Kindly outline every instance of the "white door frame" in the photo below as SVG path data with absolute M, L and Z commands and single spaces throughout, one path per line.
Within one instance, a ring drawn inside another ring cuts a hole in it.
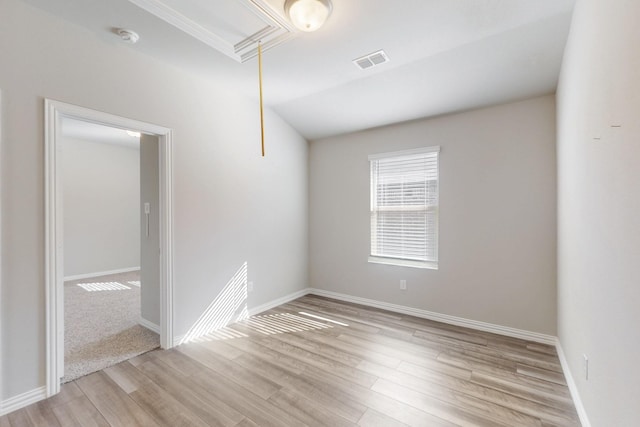
M 173 346 L 173 188 L 172 130 L 167 128 L 45 98 L 45 275 L 46 297 L 46 379 L 47 398 L 60 391 L 60 382 L 64 368 L 64 352 L 63 243 L 62 167 L 59 160 L 57 135 L 62 117 L 77 119 L 117 128 L 134 130 L 159 136 L 160 238 L 160 343 L 162 348 L 169 348 Z

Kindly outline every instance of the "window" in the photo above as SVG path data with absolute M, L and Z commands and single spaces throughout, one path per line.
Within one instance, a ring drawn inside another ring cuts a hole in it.
M 371 172 L 371 250 L 369 262 L 438 269 L 438 161 L 439 147 L 427 147 L 427 148 L 379 154 L 369 156 Z

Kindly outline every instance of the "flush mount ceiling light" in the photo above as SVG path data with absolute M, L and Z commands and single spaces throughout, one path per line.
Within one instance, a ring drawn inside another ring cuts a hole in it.
M 310 32 L 315 31 L 323 25 L 331 13 L 332 9 L 332 5 L 331 0 L 286 0 L 284 6 L 285 12 L 293 24 L 299 29 L 306 32 Z

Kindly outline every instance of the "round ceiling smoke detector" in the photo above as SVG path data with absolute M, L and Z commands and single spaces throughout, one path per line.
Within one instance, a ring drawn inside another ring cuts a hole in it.
M 139 39 L 139 35 L 135 32 L 131 30 L 125 29 L 119 29 L 118 28 L 117 33 L 125 43 L 135 44 Z

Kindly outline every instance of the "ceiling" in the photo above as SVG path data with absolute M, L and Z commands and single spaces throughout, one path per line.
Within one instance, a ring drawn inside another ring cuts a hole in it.
M 265 102 L 309 140 L 420 118 L 445 114 L 555 92 L 564 49 L 568 34 L 574 0 L 333 0 L 333 12 L 324 27 L 314 33 L 296 32 L 284 16 L 282 0 L 23 0 L 88 29 L 107 42 L 117 43 L 116 28 L 130 28 L 140 34 L 140 42 L 128 47 L 220 82 L 247 96 L 257 99 L 257 66 L 254 43 L 238 55 L 233 52 L 234 45 L 262 26 L 273 29 L 272 34 L 264 36 L 263 45 L 265 49 L 263 66 Z M 362 71 L 351 60 L 384 48 L 390 62 Z

